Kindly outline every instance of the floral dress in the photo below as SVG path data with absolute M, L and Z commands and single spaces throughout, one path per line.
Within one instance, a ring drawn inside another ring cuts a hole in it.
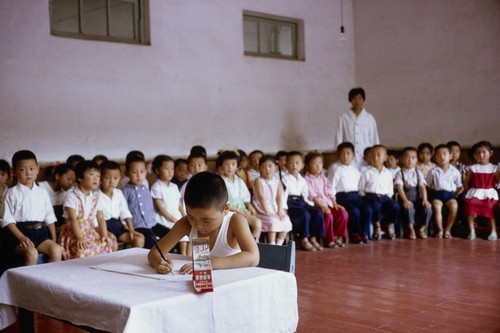
M 65 260 L 80 258 L 102 254 L 109 253 L 112 251 L 112 245 L 102 240 L 100 236 L 94 228 L 92 224 L 92 220 L 95 214 L 99 196 L 97 194 L 93 194 L 92 203 L 92 208 L 85 217 L 84 212 L 82 199 L 75 192 L 70 193 L 77 198 L 78 205 L 77 218 L 78 225 L 81 231 L 86 244 L 86 249 L 78 249 L 78 241 L 73 232 L 69 219 L 66 220 L 65 224 L 61 227 L 58 242 L 63 248 L 62 255 Z

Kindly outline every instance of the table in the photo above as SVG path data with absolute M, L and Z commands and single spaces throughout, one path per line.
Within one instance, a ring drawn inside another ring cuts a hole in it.
M 214 292 L 195 294 L 190 275 L 157 275 L 147 262 L 148 250 L 133 248 L 104 255 L 60 262 L 12 269 L 5 272 L 0 279 L 0 330 L 16 322 L 15 307 L 43 314 L 75 324 L 113 332 L 295 332 L 298 323 L 297 286 L 294 274 L 255 267 L 213 271 Z M 179 269 L 189 258 L 169 254 L 174 260 L 174 271 Z

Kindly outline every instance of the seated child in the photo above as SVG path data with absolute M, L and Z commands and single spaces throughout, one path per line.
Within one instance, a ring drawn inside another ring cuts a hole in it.
M 370 158 L 372 165 L 362 172 L 359 186 L 360 190 L 360 194 L 364 196 L 363 199 L 372 207 L 372 219 L 374 226 L 373 240 L 380 240 L 382 236 L 382 223 L 387 224 L 387 234 L 389 239 L 394 239 L 396 236 L 394 227 L 398 222 L 399 210 L 400 208 L 398 203 L 391 199 L 394 193 L 394 189 L 392 175 L 388 169 L 384 167 L 384 163 L 387 158 L 387 149 L 382 145 L 374 145 L 370 151 Z
M 258 241 L 261 233 L 262 223 L 260 219 L 256 217 L 256 211 L 251 202 L 251 196 L 249 191 L 243 180 L 236 175 L 239 158 L 236 152 L 228 150 L 230 151 L 224 151 L 217 157 L 216 165 L 221 168 L 221 175 L 225 183 L 228 193 L 230 208 L 229 206 L 230 211 L 236 212 L 243 215 L 247 220 L 254 238 Z
M 248 171 L 249 177 L 250 189 L 251 193 L 253 191 L 253 187 L 255 183 L 255 179 L 256 179 L 260 177 L 259 164 L 261 158 L 263 157 L 264 153 L 260 150 L 253 150 L 249 155 L 249 166 Z
M 128 161 L 132 159 L 134 160 L 141 159 L 145 161 L 145 156 L 142 152 L 137 150 L 135 150 L 128 152 L 125 159 L 125 163 L 127 166 Z M 122 177 L 118 186 L 118 189 L 122 189 L 128 184 L 130 180 L 128 176 L 124 176 L 126 177 Z M 144 176 L 143 184 L 148 190 L 149 188 L 149 183 L 147 179 L 147 172 L 145 178 Z M 146 168 L 146 172 L 148 170 L 147 166 Z
M 369 146 L 371 147 L 366 147 L 363 151 L 363 160 L 359 169 L 360 173 L 363 173 L 366 169 L 372 165 L 371 160 L 371 148 L 373 147 Z
M 202 172 L 207 171 L 208 167 L 206 154 L 203 154 L 203 152 L 196 152 L 196 149 L 195 152 L 190 154 L 187 159 L 188 163 L 188 170 L 191 176 L 191 177 L 198 173 Z M 183 198 L 185 190 L 190 178 L 189 178 L 187 182 L 180 188 L 181 198 Z
M 283 208 L 283 198 L 282 200 L 283 191 L 281 183 L 275 176 L 276 168 L 274 157 L 269 155 L 265 155 L 259 160 L 260 177 L 254 180 L 254 197 L 252 202 L 256 209 L 257 216 L 262 222 L 262 231 L 267 233 L 267 243 L 270 244 L 282 245 L 288 232 L 293 228 L 290 220 Z
M 0 159 L 0 224 L 3 217 L 4 209 L 4 202 L 5 196 L 9 188 L 8 188 L 7 184 L 10 179 L 10 174 L 11 170 L 10 166 L 8 162 L 2 159 L 1 161 Z
M 454 166 L 459 171 L 462 176 L 462 180 L 465 180 L 465 177 L 467 173 L 467 166 L 463 163 L 459 161 L 461 153 L 461 145 L 456 141 L 450 141 L 446 144 L 450 151 L 450 165 Z
M 445 144 L 437 145 L 434 151 L 434 159 L 437 165 L 427 175 L 426 179 L 429 189 L 429 199 L 432 205 L 433 213 L 438 231 L 436 235 L 437 238 L 452 238 L 451 234 L 451 230 L 456 218 L 458 209 L 457 196 L 463 191 L 461 177 L 459 171 L 455 168 L 450 166 L 450 153 L 449 149 Z M 443 205 L 449 209 L 447 223 L 443 234 L 442 211 Z
M 248 168 L 249 160 L 248 156 L 244 150 L 238 149 L 238 153 L 240 157 L 238 168 L 236 175 L 242 179 L 249 190 L 251 189 L 250 177 L 249 173 L 247 169 Z
M 174 174 L 174 161 L 170 156 L 164 155 L 159 155 L 154 158 L 152 165 L 153 171 L 157 177 L 157 178 L 151 188 L 151 194 L 157 214 L 156 215 L 156 222 L 170 229 L 172 229 L 175 223 L 185 215 L 182 204 L 180 191 L 177 186 L 171 182 Z M 180 240 L 179 247 L 179 251 L 181 255 L 186 255 L 190 254 L 189 243 L 188 237 L 186 236 Z
M 50 173 L 50 178 L 46 181 L 39 182 L 40 187 L 47 191 L 57 219 L 56 227 L 60 227 L 66 221 L 63 217 L 63 204 L 67 196 L 75 181 L 75 171 L 67 164 L 62 164 L 50 169 L 54 169 Z
M 169 252 L 183 236 L 189 235 L 190 239 L 201 237 L 208 237 L 211 251 L 211 265 L 213 270 L 256 266 L 259 261 L 259 251 L 248 227 L 248 223 L 242 215 L 229 211 L 228 196 L 223 179 L 218 175 L 208 172 L 202 172 L 193 176 L 188 183 L 185 194 L 186 211 L 187 215 L 177 222 L 169 233 L 158 242 L 158 246 L 163 253 Z M 163 260 L 157 248 L 153 248 L 148 254 L 148 260 L 151 266 L 155 268 L 158 273 L 167 274 L 174 270 L 171 259 Z M 192 274 L 192 264 L 187 264 L 180 268 L 181 274 Z
M 121 178 L 121 169 L 119 164 L 113 161 L 107 161 L 101 163 L 101 189 L 100 198 L 102 201 L 102 207 L 103 217 L 106 222 L 108 232 L 114 236 L 113 239 L 126 244 L 130 244 L 135 247 L 144 247 L 144 236 L 140 233 L 134 230 L 131 213 L 128 208 L 127 203 L 123 195 L 122 191 L 118 190 L 117 187 Z M 116 250 L 119 244 L 114 244 L 112 249 Z
M 305 178 L 309 188 L 309 192 L 308 199 L 314 202 L 315 206 L 322 210 L 324 218 L 324 231 L 325 233 L 324 240 L 328 247 L 333 248 L 344 247 L 347 236 L 347 232 L 348 214 L 344 207 L 338 205 L 330 183 L 327 177 L 323 175 L 323 156 L 318 152 L 311 152 L 306 155 L 306 160 L 307 172 Z
M 428 172 L 436 166 L 431 160 L 431 159 L 433 155 L 433 146 L 429 143 L 421 143 L 417 148 L 417 156 L 418 160 L 417 165 L 417 170 L 421 171 L 425 178 L 427 178 Z
M 72 188 L 63 205 L 64 211 L 65 223 L 60 230 L 58 242 L 63 249 L 62 255 L 65 260 L 80 258 L 112 252 L 113 241 L 108 235 L 105 221 L 102 214 L 102 202 L 98 191 L 100 182 L 100 170 L 96 163 L 89 161 L 84 161 L 77 164 L 75 170 L 76 178 L 78 185 Z M 98 224 L 97 232 L 93 226 Z
M 25 265 L 33 265 L 37 263 L 39 253 L 47 254 L 49 262 L 56 262 L 61 260 L 61 250 L 56 241 L 56 232 L 54 224 L 56 219 L 48 194 L 35 183 L 39 171 L 39 167 L 34 152 L 22 150 L 15 153 L 12 158 L 12 171 L 18 182 L 5 194 L 4 213 L 1 222 L 4 244 L 1 245 L 6 249 L 8 257 L 21 256 Z M 2 178 L 6 178 L 5 171 Z
M 126 162 L 126 171 L 129 181 L 122 190 L 130 212 L 131 212 L 134 229 L 144 235 L 145 248 L 151 249 L 154 245 L 153 238 L 160 238 L 164 236 L 169 232 L 168 228 L 156 222 L 156 213 L 154 208 L 153 199 L 148 188 L 144 185 L 147 173 L 145 160 L 141 156 L 137 155 L 129 158 Z
M 324 234 L 324 229 L 323 214 L 321 209 L 314 207 L 314 203 L 309 200 L 309 188 L 307 182 L 300 173 L 304 166 L 303 158 L 301 153 L 297 151 L 292 151 L 287 154 L 286 159 L 286 167 L 288 171 L 283 178 L 283 182 L 287 189 L 287 199 L 288 213 L 293 226 L 293 230 L 299 234 L 302 238 L 301 243 L 303 249 L 307 251 L 314 251 L 323 249 L 322 245 L 317 241 L 323 238 Z
M 283 176 L 284 176 L 288 173 L 288 169 L 286 165 L 287 161 L 287 152 L 281 150 L 276 153 L 275 157 L 276 165 L 277 165 L 276 176 L 278 179 L 282 180 Z
M 499 167 L 490 163 L 490 158 L 493 153 L 493 149 L 491 143 L 487 141 L 480 141 L 472 146 L 470 151 L 473 156 L 476 163 L 469 168 L 467 174 L 465 184 L 467 191 L 465 198 L 465 202 L 464 211 L 467 217 L 469 228 L 469 234 L 467 238 L 471 240 L 477 239 L 474 226 L 476 216 L 482 216 L 489 219 L 490 229 L 488 240 L 495 242 L 498 238 L 496 230 L 495 217 L 495 209 L 498 205 L 499 199 L 495 186 L 498 182 L 500 177 L 500 172 Z
M 407 147 L 403 149 L 401 158 L 403 167 L 396 175 L 394 182 L 399 197 L 399 201 L 404 214 L 404 218 L 408 221 L 409 227 L 409 238 L 413 240 L 417 237 L 414 226 L 416 225 L 417 217 L 419 222 L 418 227 L 418 234 L 421 239 L 427 239 L 426 230 L 432 214 L 432 210 L 427 198 L 426 181 L 421 171 L 416 170 L 417 150 L 412 147 Z
M 350 243 L 367 243 L 370 236 L 370 228 L 372 221 L 372 209 L 362 198 L 359 194 L 359 183 L 361 176 L 360 172 L 353 163 L 355 156 L 355 149 L 353 144 L 349 142 L 344 142 L 339 144 L 336 150 L 339 158 L 338 162 L 331 165 L 328 171 L 328 177 L 338 205 L 344 207 L 348 213 L 348 229 L 351 234 Z
M 185 159 L 179 158 L 181 159 L 176 159 L 174 163 L 174 175 L 171 181 L 172 183 L 177 185 L 178 189 L 182 188 L 183 185 L 187 182 L 190 175 L 188 169 L 188 163 L 186 159 Z
M 385 163 L 386 168 L 390 171 L 392 175 L 394 180 L 396 175 L 401 169 L 398 164 L 399 164 L 399 152 L 395 150 L 388 150 L 388 157 L 386 162 Z

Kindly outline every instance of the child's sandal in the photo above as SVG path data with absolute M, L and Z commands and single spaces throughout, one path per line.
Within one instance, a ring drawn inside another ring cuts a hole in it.
M 416 235 L 415 231 L 412 231 L 409 236 L 410 241 L 411 240 L 415 240 L 417 238 Z
M 452 239 L 452 236 L 450 232 L 448 231 L 444 233 L 444 238 L 447 239 Z
M 307 238 L 304 238 L 304 240 L 302 240 L 301 247 L 306 251 L 316 251 L 316 248 L 311 244 Z
M 443 231 L 439 231 L 436 235 L 436 238 L 443 238 Z
M 419 230 L 419 237 L 422 239 L 427 239 L 427 234 L 426 236 L 425 230 Z
M 315 240 L 310 240 L 310 242 L 315 249 L 319 251 L 323 250 L 323 246 L 320 245 L 322 244 L 320 244 Z

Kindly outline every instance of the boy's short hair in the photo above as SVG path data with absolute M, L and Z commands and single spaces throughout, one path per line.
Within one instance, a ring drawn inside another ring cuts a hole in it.
M 171 157 L 167 155 L 161 154 L 162 155 L 158 155 L 153 159 L 152 164 L 152 168 L 154 172 L 161 168 L 162 164 L 165 162 L 171 161 L 174 162 L 174 166 L 175 168 L 175 163 L 172 157 Z
M 224 181 L 220 175 L 206 171 L 204 171 L 192 176 L 187 184 L 184 199 L 186 206 L 192 208 L 200 208 L 205 209 L 213 207 L 223 210 L 228 202 L 228 192 Z
M 366 97 L 364 89 L 360 87 L 350 89 L 348 97 L 350 103 L 354 97 L 358 95 L 361 95 L 364 101 L 365 99 L 366 101 Z
M 84 178 L 84 173 L 88 170 L 94 169 L 99 171 L 100 173 L 100 168 L 98 164 L 90 160 L 84 160 L 76 165 L 75 170 L 75 172 L 76 178 L 78 182 Z
M 263 151 L 259 150 L 254 150 L 248 155 L 249 157 L 257 153 L 262 154 L 260 155 L 264 155 Z
M 83 156 L 76 154 L 69 156 L 66 161 L 66 164 L 68 164 L 73 167 L 75 165 L 85 160 L 85 159 Z
M 368 156 L 370 152 L 373 147 L 374 146 L 368 146 L 370 147 L 366 147 L 363 152 L 363 157 L 367 157 Z
M 107 170 L 119 170 L 121 173 L 121 168 L 120 164 L 114 161 L 108 160 L 106 161 L 105 161 L 100 165 L 101 173 L 103 173 Z
M 297 156 L 299 156 L 302 160 L 303 158 L 303 154 L 301 152 L 297 151 L 291 151 L 287 153 L 286 152 L 286 156 L 287 160 L 292 157 Z
M 403 156 L 408 152 L 413 152 L 417 153 L 417 149 L 415 147 L 407 146 L 408 147 L 404 147 L 401 152 L 401 156 Z
M 307 154 L 306 154 L 305 158 L 305 162 L 306 166 L 308 166 L 310 162 L 316 158 L 321 157 L 323 160 L 323 154 L 318 151 L 314 150 L 316 151 L 312 151 Z
M 338 145 L 336 150 L 339 154 L 343 149 L 350 149 L 355 155 L 355 149 L 354 145 L 350 142 L 346 141 L 347 142 L 343 142 Z
M 432 144 L 425 142 L 420 144 L 419 144 L 417 148 L 417 152 L 418 154 L 425 149 L 429 149 L 431 154 L 434 152 L 434 148 L 433 148 Z
M 193 159 L 198 158 L 202 158 L 204 161 L 206 165 L 207 163 L 207 158 L 205 154 L 201 153 L 193 153 L 189 155 L 187 159 L 188 163 L 189 164 Z
M 216 160 L 216 167 L 221 167 L 225 160 L 236 160 L 238 165 L 240 161 L 240 157 L 239 155 L 236 151 L 230 150 L 225 150 L 220 153 Z
M 197 155 L 201 154 L 205 156 L 206 158 L 207 154 L 206 150 L 203 146 L 199 145 L 195 145 L 191 147 L 190 151 L 190 155 Z
M 281 150 L 277 152 L 275 156 L 275 159 L 278 160 L 279 160 L 280 157 L 284 156 L 288 157 L 288 153 L 285 151 Z
M 396 159 L 400 159 L 399 158 L 401 155 L 400 151 L 392 149 L 388 150 L 387 149 L 387 154 L 388 156 L 392 156 L 396 158 Z
M 378 149 L 380 148 L 385 150 L 387 154 L 387 151 L 388 153 L 387 147 L 381 144 L 378 144 L 373 146 L 369 149 L 371 150 Z
M 186 164 L 187 166 L 188 162 L 187 159 L 179 158 L 174 161 L 174 168 L 176 168 L 181 164 Z
M 0 171 L 4 171 L 6 173 L 10 174 L 10 167 L 9 163 L 5 160 L 1 159 L 0 162 Z
M 138 150 L 131 150 L 133 151 L 129 151 L 126 156 L 125 160 L 126 164 L 129 159 L 142 158 L 142 160 L 145 160 L 145 156 L 144 153 Z
M 132 163 L 141 162 L 145 164 L 146 164 L 145 160 L 143 155 L 130 155 L 132 156 L 127 156 L 126 161 L 126 170 L 128 171 Z
M 445 144 L 438 144 L 434 149 L 434 153 L 436 153 L 441 149 L 445 149 L 449 151 L 447 152 L 450 152 L 450 148 Z
M 23 150 L 15 152 L 12 158 L 12 167 L 15 169 L 20 161 L 24 160 L 28 160 L 33 159 L 38 164 L 36 156 L 34 153 L 28 150 Z
M 54 180 L 56 175 L 61 175 L 65 174 L 69 171 L 74 170 L 69 164 L 63 163 L 58 165 L 54 168 L 54 169 L 52 173 L 52 177 Z
M 99 164 L 98 161 L 102 161 L 100 162 L 103 163 L 107 161 L 108 161 L 108 159 L 105 155 L 101 154 L 99 154 L 95 156 L 92 158 L 92 162 L 93 161 Z
M 451 148 L 456 146 L 457 147 L 461 148 L 461 145 L 456 141 L 450 141 L 445 144 L 448 146 L 451 150 Z

